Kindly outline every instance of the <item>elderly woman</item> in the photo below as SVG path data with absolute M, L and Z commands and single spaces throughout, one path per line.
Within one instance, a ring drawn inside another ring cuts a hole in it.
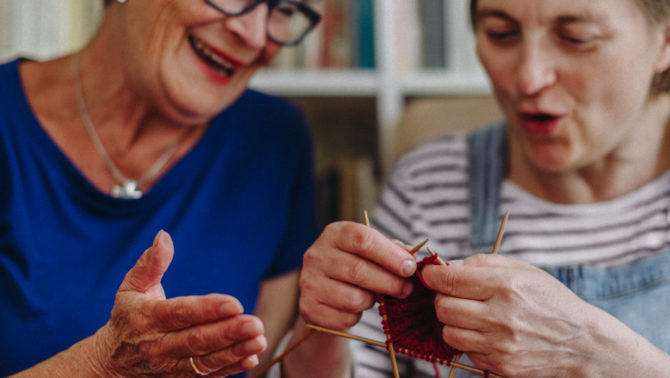
M 304 3 L 290 0 L 120 0 L 107 2 L 100 30 L 79 53 L 44 62 L 19 59 L 0 65 L 0 283 L 0 375 L 41 376 L 193 376 L 197 374 L 229 375 L 255 367 L 264 348 L 270 356 L 284 332 L 291 326 L 296 311 L 298 270 L 304 251 L 316 237 L 310 139 L 300 111 L 282 100 L 245 89 L 251 75 L 276 55 L 282 45 L 296 45 L 319 21 L 319 16 Z
M 476 366 L 504 375 L 523 377 L 557 376 L 658 377 L 670 372 L 670 213 L 670 145 L 668 138 L 670 111 L 670 0 L 481 0 L 470 3 L 478 55 L 491 81 L 495 96 L 506 117 L 505 123 L 467 135 L 451 135 L 415 149 L 399 163 L 386 188 L 375 216 L 374 228 L 412 245 L 428 237 L 431 247 L 445 259 L 460 259 L 475 253 L 490 252 L 502 214 L 509 208 L 512 212 L 499 255 L 479 254 L 453 263 L 451 267 L 429 266 L 421 271 L 426 284 L 437 292 L 434 309 L 442 325 L 442 340 L 465 353 Z M 362 312 L 373 304 L 373 292 L 404 298 L 412 289 L 406 278 L 414 272 L 413 258 L 400 246 L 395 245 L 376 231 L 357 224 L 333 224 L 306 254 L 302 274 L 301 311 L 306 320 L 341 330 L 356 325 Z M 356 372 L 365 377 L 388 376 L 392 368 L 384 351 L 364 348 L 356 353 Z M 375 310 L 366 312 L 355 333 L 384 340 L 380 319 Z M 415 376 L 434 375 L 433 366 L 423 361 L 400 360 L 400 372 Z M 349 246 L 332 241 L 351 239 Z

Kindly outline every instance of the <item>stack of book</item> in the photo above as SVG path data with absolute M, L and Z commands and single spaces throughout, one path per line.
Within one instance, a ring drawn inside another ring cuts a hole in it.
M 322 21 L 317 27 L 299 46 L 292 48 L 284 48 L 277 58 L 273 62 L 272 68 L 291 69 L 300 69 L 375 68 L 374 7 L 374 0 L 326 0 L 314 3 L 315 9 L 322 14 Z

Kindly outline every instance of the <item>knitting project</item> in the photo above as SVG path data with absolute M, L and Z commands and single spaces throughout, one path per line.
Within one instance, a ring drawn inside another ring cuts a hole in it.
M 386 344 L 392 343 L 396 351 L 413 357 L 423 359 L 431 362 L 449 365 L 456 355 L 462 353 L 444 342 L 441 337 L 443 324 L 437 319 L 434 306 L 435 292 L 426 287 L 421 278 L 421 269 L 428 264 L 437 265 L 437 255 L 424 258 L 417 265 L 417 271 L 410 279 L 414 287 L 413 291 L 405 300 L 386 295 L 379 294 L 375 297 L 379 305 L 379 311 L 382 317 L 383 327 L 387 338 Z

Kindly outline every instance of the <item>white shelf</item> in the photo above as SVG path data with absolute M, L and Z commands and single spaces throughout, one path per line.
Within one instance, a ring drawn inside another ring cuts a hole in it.
M 439 96 L 462 95 L 485 95 L 491 93 L 489 82 L 483 75 L 464 74 L 447 71 L 425 71 L 410 74 L 400 79 L 400 87 L 405 97 L 414 96 Z
M 373 97 L 378 94 L 379 82 L 378 74 L 371 70 L 309 70 L 305 71 L 293 70 L 267 70 L 256 73 L 251 82 L 251 87 L 271 93 L 287 96 L 309 96 L 332 97 Z

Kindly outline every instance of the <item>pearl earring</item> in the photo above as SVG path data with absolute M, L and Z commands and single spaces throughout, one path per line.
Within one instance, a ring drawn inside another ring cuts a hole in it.
M 124 3 L 128 0 L 118 0 L 116 1 L 120 3 Z

